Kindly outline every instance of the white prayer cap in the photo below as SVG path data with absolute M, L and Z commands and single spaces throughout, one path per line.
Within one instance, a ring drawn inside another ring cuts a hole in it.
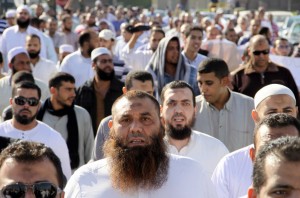
M 5 15 L 6 18 L 15 18 L 16 14 L 16 11 L 14 10 L 8 10 Z
M 111 53 L 108 49 L 103 47 L 99 47 L 99 48 L 94 49 L 91 54 L 91 59 L 92 61 L 99 56 L 105 54 L 111 55 Z
M 8 63 L 11 63 L 11 61 L 15 56 L 19 54 L 24 53 L 28 56 L 28 54 L 27 50 L 23 47 L 16 47 L 14 48 L 13 48 L 9 51 L 7 56 L 8 60 Z
M 276 95 L 280 95 L 283 94 L 288 95 L 293 98 L 294 101 L 296 102 L 296 101 L 295 97 L 293 93 L 290 89 L 285 86 L 278 84 L 271 84 L 262 88 L 256 93 L 254 97 L 254 100 L 255 110 L 259 104 L 265 99 L 270 96 Z
M 99 34 L 99 38 L 103 38 L 103 39 L 107 40 L 107 41 L 112 39 L 115 40 L 115 33 L 112 31 L 108 29 L 104 29 L 102 30 L 101 30 Z
M 64 45 L 60 45 L 59 49 L 59 53 L 69 52 L 70 53 L 74 52 L 74 47 L 72 45 L 66 44 L 62 44 Z
M 19 13 L 23 10 L 26 10 L 29 14 L 30 15 L 31 15 L 31 11 L 29 7 L 26 5 L 20 5 L 17 9 L 17 13 Z

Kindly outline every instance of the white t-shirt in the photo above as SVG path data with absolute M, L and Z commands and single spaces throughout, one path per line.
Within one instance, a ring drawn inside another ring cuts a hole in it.
M 65 189 L 65 197 L 68 198 L 101 198 L 99 197 L 108 198 L 196 198 L 200 197 L 211 198 L 216 197 L 215 191 L 211 183 L 211 182 L 203 172 L 201 166 L 196 162 L 190 159 L 174 155 L 170 155 L 168 178 L 161 188 L 156 190 L 146 191 L 142 189 L 139 189 L 131 193 L 123 193 L 112 187 L 109 174 L 109 166 L 107 158 L 83 166 L 76 171 L 69 180 Z
M 198 132 L 199 131 L 192 131 L 191 137 L 189 143 L 178 152 L 177 148 L 174 146 L 167 143 L 169 153 L 191 158 L 199 162 L 204 169 L 210 178 L 212 174 L 220 159 L 230 152 L 228 150 L 226 147 L 222 142 L 215 138 L 206 134 Z
M 82 85 L 87 81 L 93 78 L 94 76 L 94 72 L 92 68 L 92 63 L 91 58 L 86 58 L 81 55 L 81 53 L 80 49 L 66 56 L 62 62 L 60 67 L 60 71 L 68 73 L 72 75 L 75 79 L 75 84 L 76 88 L 80 87 Z
M 65 141 L 61 135 L 56 131 L 47 125 L 39 121 L 37 121 L 38 123 L 34 128 L 30 130 L 24 131 L 14 128 L 12 124 L 12 120 L 8 120 L 0 124 L 0 136 L 13 138 L 15 139 L 19 139 L 27 141 L 30 141 L 42 143 L 51 148 L 54 152 L 59 158 L 61 162 L 63 172 L 67 179 L 71 177 L 71 171 L 69 155 L 67 146 Z
M 11 98 L 12 94 L 12 88 L 10 80 L 11 80 L 11 76 L 6 76 L 0 79 L 0 118 L 2 115 L 2 113 L 5 108 L 10 105 L 9 100 Z M 49 88 L 48 87 L 45 83 L 38 79 L 34 79 L 36 84 L 38 85 L 41 90 L 41 100 L 44 101 L 50 96 Z
M 223 157 L 217 166 L 214 172 L 212 177 L 212 181 L 215 186 L 216 190 L 217 190 L 218 198 L 235 198 L 240 197 L 247 194 L 248 189 L 252 183 L 252 178 L 251 178 L 253 170 L 253 164 L 250 157 L 249 152 L 252 147 L 253 149 L 253 144 L 235 151 Z
M 39 79 L 45 83 L 47 86 L 49 83 L 49 81 L 52 76 L 57 72 L 57 69 L 55 63 L 51 61 L 44 58 L 40 57 L 38 62 L 34 65 L 31 64 L 32 72 L 33 76 L 38 79 Z

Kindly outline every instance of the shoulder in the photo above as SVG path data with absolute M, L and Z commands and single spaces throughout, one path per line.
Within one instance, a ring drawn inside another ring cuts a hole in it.
M 231 97 L 235 99 L 241 100 L 245 100 L 244 101 L 249 103 L 253 103 L 254 106 L 254 100 L 253 98 L 243 94 L 233 91 L 229 92 L 231 93 Z
M 245 159 L 250 159 L 249 152 L 252 147 L 253 149 L 253 144 L 247 146 L 230 153 L 224 156 L 221 161 L 223 161 L 224 164 L 232 165 L 235 164 L 240 164 L 241 162 L 247 160 Z
M 192 132 L 193 136 L 195 139 L 195 141 L 200 143 L 201 141 L 201 144 L 205 144 L 208 148 L 210 147 L 214 147 L 214 146 L 218 147 L 222 147 L 226 150 L 228 150 L 224 144 L 218 139 L 207 134 L 194 130 Z

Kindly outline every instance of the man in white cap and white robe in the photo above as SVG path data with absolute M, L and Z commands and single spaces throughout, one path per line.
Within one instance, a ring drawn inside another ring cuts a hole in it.
M 12 87 L 11 81 L 14 74 L 19 71 L 25 71 L 32 72 L 30 64 L 30 61 L 28 53 L 24 47 L 15 47 L 9 51 L 7 57 L 10 69 L 12 70 L 12 74 L 8 76 L 6 76 L 0 79 L 0 115 L 2 115 L 2 113 L 3 109 L 7 107 L 9 104 L 9 98 L 11 97 Z M 41 100 L 45 100 L 46 98 L 50 96 L 49 90 L 47 85 L 41 81 L 37 79 L 35 79 L 35 83 L 39 86 L 42 92 L 41 93 Z
M 72 45 L 66 44 L 62 44 L 64 45 L 60 45 L 59 49 L 59 53 L 58 57 L 59 59 L 56 66 L 57 68 L 58 69 L 59 69 L 62 62 L 65 57 L 70 54 L 74 52 L 74 47 Z
M 254 151 L 254 145 L 252 144 L 228 154 L 221 159 L 214 172 L 212 177 L 212 181 L 216 188 L 218 195 L 218 197 L 223 198 L 240 197 L 246 194 L 249 186 L 252 184 L 252 174 L 253 166 L 250 154 Z M 296 100 L 295 96 L 292 91 L 288 88 L 282 85 L 278 84 L 270 84 L 260 89 L 256 94 L 254 98 L 254 106 L 256 108 L 252 110 L 252 118 L 257 125 L 260 121 L 268 115 L 276 113 L 286 113 L 291 115 L 295 117 L 298 113 L 298 109 L 296 105 Z
M 28 6 L 24 5 L 17 7 L 16 19 L 17 25 L 15 25 L 4 30 L 3 34 L 2 35 L 2 43 L 0 47 L 0 51 L 3 53 L 4 61 L 4 71 L 6 72 L 9 70 L 7 57 L 9 50 L 10 50 L 15 47 L 22 46 L 20 47 L 25 47 L 26 40 L 26 36 L 29 34 L 35 34 L 39 36 L 41 40 L 41 45 L 40 56 L 42 57 L 46 57 L 46 48 L 45 43 L 43 39 L 42 32 L 31 26 L 30 23 L 31 11 Z

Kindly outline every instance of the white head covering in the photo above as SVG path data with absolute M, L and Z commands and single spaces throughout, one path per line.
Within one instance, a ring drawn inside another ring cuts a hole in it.
M 19 13 L 23 10 L 25 10 L 29 13 L 30 17 L 32 13 L 31 12 L 30 8 L 26 5 L 20 5 L 17 9 L 17 13 Z
M 6 18 L 15 18 L 16 14 L 16 10 L 8 10 L 5 15 Z
M 92 61 L 99 56 L 105 54 L 111 55 L 111 53 L 108 49 L 103 47 L 99 47 L 99 48 L 94 49 L 91 54 L 91 59 Z
M 112 39 L 115 40 L 115 33 L 112 31 L 108 29 L 103 29 L 99 34 L 99 38 L 103 38 L 103 39 L 107 40 L 107 41 Z
M 66 44 L 64 44 L 60 46 L 59 49 L 59 53 L 69 52 L 70 53 L 74 52 L 74 47 L 72 45 Z
M 296 101 L 295 97 L 293 93 L 290 89 L 285 86 L 278 84 L 271 84 L 262 88 L 256 93 L 254 97 L 254 100 L 255 110 L 259 104 L 265 99 L 270 96 L 276 95 L 280 95 L 283 94 L 288 95 L 291 97 Z
M 13 48 L 9 51 L 7 56 L 8 60 L 8 63 L 10 63 L 13 58 L 17 55 L 23 53 L 27 54 L 28 57 L 28 53 L 27 50 L 23 47 L 16 47 L 14 48 Z

